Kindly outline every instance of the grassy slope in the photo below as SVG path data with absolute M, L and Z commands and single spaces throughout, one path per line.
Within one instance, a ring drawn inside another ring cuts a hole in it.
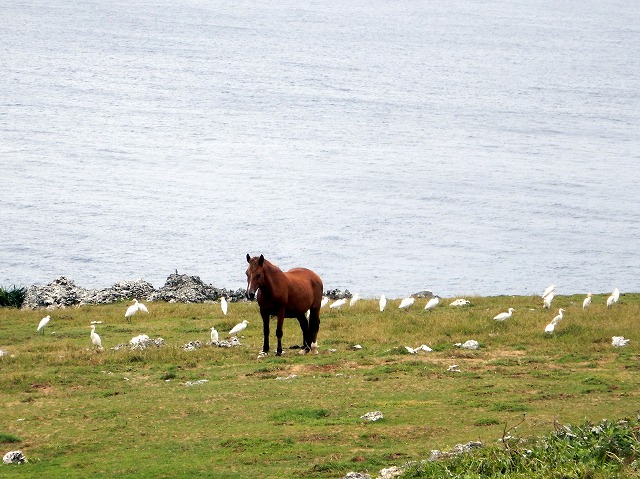
M 527 415 L 517 434 L 525 436 L 549 432 L 555 420 L 563 423 L 618 418 L 637 413 L 640 393 L 640 337 L 639 332 L 640 294 L 626 294 L 612 310 L 604 306 L 606 295 L 594 296 L 594 305 L 586 312 L 581 309 L 582 297 L 556 296 L 552 311 L 542 310 L 540 297 L 506 297 L 470 298 L 473 306 L 464 308 L 441 306 L 431 313 L 422 310 L 425 300 L 419 300 L 412 310 L 398 310 L 393 300 L 382 315 L 377 310 L 377 301 L 360 301 L 355 307 L 322 314 L 319 356 L 300 356 L 289 350 L 282 358 L 255 359 L 262 343 L 260 321 L 256 304 L 231 304 L 229 317 L 223 317 L 218 305 L 149 304 L 151 315 L 135 315 L 131 324 L 124 322 L 124 304 L 52 311 L 52 319 L 44 337 L 34 333 L 43 312 L 0 309 L 0 347 L 13 355 L 0 358 L 0 403 L 5 405 L 0 421 L 0 433 L 20 437 L 21 443 L 0 443 L 0 453 L 21 448 L 31 461 L 26 466 L 1 468 L 6 477 L 84 478 L 143 477 L 341 477 L 350 470 L 368 471 L 427 457 L 431 449 L 446 449 L 458 443 L 476 439 L 493 445 L 505 428 Z M 196 339 L 207 341 L 211 325 L 222 333 L 244 318 L 250 322 L 241 348 L 228 349 L 205 347 L 189 353 L 177 347 Z M 165 348 L 140 352 L 108 349 L 141 333 L 165 338 Z M 97 329 L 106 348 L 102 353 L 90 349 L 90 320 L 104 321 Z M 541 333 L 560 306 L 568 311 L 552 337 Z M 284 347 L 299 342 L 300 335 L 296 320 L 286 320 Z M 483 345 L 479 351 L 459 350 L 452 344 L 474 338 Z M 386 416 L 381 422 L 365 424 L 359 416 L 378 409 Z M 610 344 L 612 335 L 623 335 L 632 340 L 628 348 L 614 349 Z M 435 352 L 408 355 L 403 347 L 427 343 Z M 516 307 L 513 317 L 501 324 L 492 320 L 494 314 Z M 208 383 L 187 387 L 183 382 L 207 378 Z M 451 364 L 458 364 L 462 373 L 446 371 Z M 364 347 L 359 352 L 350 348 L 357 342 Z M 294 374 L 294 379 L 276 380 Z

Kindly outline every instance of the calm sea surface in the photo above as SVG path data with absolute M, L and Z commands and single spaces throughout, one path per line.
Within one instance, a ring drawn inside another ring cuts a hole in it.
M 123 279 L 146 279 L 159 288 L 175 269 L 221 287 L 245 287 L 245 254 L 262 254 L 285 269 L 305 265 L 322 275 L 326 288 L 347 288 L 362 295 L 399 297 L 425 288 L 446 296 L 539 293 L 552 282 L 560 293 L 640 291 L 640 1 L 365 1 L 265 2 L 221 1 L 3 0 L 0 8 L 0 286 L 45 284 L 64 274 L 83 287 L 105 287 Z

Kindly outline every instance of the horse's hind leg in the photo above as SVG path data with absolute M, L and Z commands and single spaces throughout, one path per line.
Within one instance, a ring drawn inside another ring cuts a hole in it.
M 282 353 L 282 340 L 283 332 L 284 314 L 284 310 L 278 314 L 277 319 L 276 335 L 277 339 L 277 348 L 276 355 L 281 357 Z
M 305 353 L 309 352 L 310 348 L 309 329 L 309 324 L 307 319 L 305 315 L 297 316 L 300 326 L 302 333 L 303 338 L 302 339 L 302 349 L 301 353 Z
M 308 338 L 310 348 L 313 354 L 318 354 L 317 336 L 319 331 L 320 323 L 320 317 L 319 313 L 321 308 L 312 308 L 310 311 L 309 321 L 309 325 Z

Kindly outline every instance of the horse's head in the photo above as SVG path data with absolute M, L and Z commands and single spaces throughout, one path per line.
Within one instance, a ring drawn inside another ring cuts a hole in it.
M 254 296 L 257 290 L 264 284 L 263 269 L 265 259 L 262 254 L 258 257 L 251 257 L 248 253 L 246 256 L 249 265 L 246 271 L 247 279 L 247 290 L 246 294 L 248 299 L 253 299 Z

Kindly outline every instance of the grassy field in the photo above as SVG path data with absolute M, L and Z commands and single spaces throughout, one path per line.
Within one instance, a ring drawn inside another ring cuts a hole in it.
M 432 312 L 423 311 L 426 300 L 418 300 L 411 310 L 397 310 L 399 300 L 391 301 L 383 314 L 374 300 L 362 300 L 339 311 L 323 310 L 319 337 L 320 354 L 303 356 L 290 349 L 281 357 L 257 358 L 262 342 L 262 327 L 256 304 L 231 304 L 228 317 L 221 315 L 219 304 L 184 304 L 148 303 L 150 315 L 136 314 L 128 324 L 123 317 L 127 303 L 43 312 L 0 308 L 0 348 L 9 353 L 0 358 L 0 454 L 20 448 L 29 459 L 28 465 L 0 467 L 1 477 L 94 478 L 174 478 L 179 477 L 342 478 L 349 470 L 374 473 L 382 468 L 428 457 L 432 449 L 446 449 L 475 439 L 494 447 L 506 428 L 525 421 L 516 429 L 519 437 L 547 434 L 558 424 L 636 416 L 640 402 L 640 294 L 626 294 L 610 309 L 605 308 L 606 295 L 594 295 L 592 308 L 582 311 L 582 296 L 556 296 L 551 311 L 543 309 L 540 297 L 473 297 L 469 307 L 449 307 L 450 298 Z M 208 341 L 211 325 L 223 334 L 244 318 L 250 322 L 239 347 L 229 349 L 207 346 L 188 352 L 180 347 L 193 340 Z M 110 349 L 140 334 L 164 338 L 166 347 L 141 351 Z M 284 348 L 300 342 L 300 331 L 296 320 L 285 320 Z M 544 326 L 556 315 L 559 307 L 566 308 L 565 317 L 552 336 L 543 334 Z M 89 339 L 90 321 L 103 321 L 96 327 L 106 349 L 96 352 Z M 384 419 L 368 424 L 359 417 L 370 411 L 383 411 Z M 470 339 L 480 341 L 480 350 L 462 350 L 453 345 Z M 613 335 L 632 339 L 627 348 L 613 348 L 610 340 Z M 52 317 L 44 335 L 36 334 L 36 325 L 46 313 Z M 494 315 L 515 307 L 515 315 L 503 323 L 493 322 Z M 409 355 L 404 347 L 424 344 L 434 351 Z M 188 387 L 185 383 L 204 379 L 208 381 Z M 447 371 L 455 363 L 461 372 Z

